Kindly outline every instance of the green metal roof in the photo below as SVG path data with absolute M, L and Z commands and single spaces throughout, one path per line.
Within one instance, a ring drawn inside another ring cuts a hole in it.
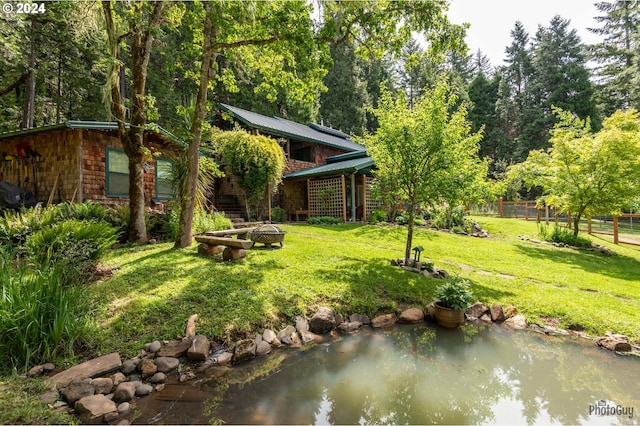
M 71 120 L 62 123 L 51 125 L 0 133 L 0 140 L 4 139 L 8 139 L 30 135 L 50 131 L 69 129 L 102 130 L 117 131 L 118 127 L 116 122 L 86 121 L 77 121 Z M 156 132 L 171 141 L 186 148 L 188 144 L 160 126 L 156 125 L 152 125 L 144 130 L 148 132 Z M 130 128 L 128 122 L 125 127 Z
M 238 120 L 250 128 L 254 128 L 266 133 L 308 141 L 339 148 L 346 151 L 363 151 L 364 147 L 350 140 L 348 135 L 340 131 L 316 124 L 305 125 L 281 118 L 277 117 L 269 117 L 226 104 L 220 103 L 220 107 L 225 111 L 232 114 Z
M 285 175 L 283 179 L 290 179 L 307 178 L 343 174 L 350 174 L 364 171 L 374 166 L 374 160 L 370 157 L 366 156 L 366 157 L 331 163 L 311 168 L 298 171 Z

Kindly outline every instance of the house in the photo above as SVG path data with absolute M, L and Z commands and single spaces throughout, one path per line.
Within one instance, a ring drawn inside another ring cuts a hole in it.
M 215 124 L 224 129 L 232 129 L 234 125 L 238 124 L 247 131 L 275 138 L 282 146 L 286 159 L 282 185 L 271 200 L 271 205 L 282 207 L 291 221 L 316 216 L 332 216 L 344 220 L 365 220 L 378 204 L 371 195 L 371 170 L 374 164 L 363 146 L 350 140 L 349 135 L 337 130 L 314 123 L 306 125 L 278 117 L 269 117 L 226 104 L 219 104 L 220 109 Z M 240 212 L 244 211 L 244 199 L 232 175 L 216 180 L 214 205 L 220 210 Z
M 106 205 L 128 204 L 128 190 L 129 180 L 128 159 L 119 140 L 116 122 L 68 121 L 60 124 L 10 132 L 0 134 L 0 180 L 19 186 L 32 192 L 39 201 L 47 202 L 50 197 L 55 203 L 70 200 L 80 202 L 90 200 Z M 185 148 L 186 144 L 159 126 L 156 130 L 144 130 L 144 144 L 151 154 L 144 164 L 144 191 L 146 204 L 150 205 L 153 200 L 172 199 L 175 195 L 173 172 L 172 153 Z

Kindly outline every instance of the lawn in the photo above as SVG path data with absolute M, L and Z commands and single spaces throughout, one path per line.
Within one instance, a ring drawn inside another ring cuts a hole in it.
M 409 306 L 423 307 L 433 300 L 434 289 L 440 282 L 390 266 L 390 259 L 403 256 L 406 227 L 344 224 L 335 226 L 282 225 L 287 233 L 284 248 L 271 250 L 260 248 L 249 250 L 246 258 L 238 262 L 222 263 L 198 255 L 195 245 L 185 250 L 174 250 L 170 243 L 114 250 L 102 263 L 113 268 L 113 276 L 90 286 L 93 314 L 93 332 L 88 343 L 99 353 L 114 351 L 131 355 L 145 343 L 157 339 L 169 339 L 183 334 L 188 317 L 198 313 L 198 332 L 213 338 L 228 341 L 254 334 L 266 326 L 278 329 L 298 315 L 311 315 L 317 307 L 327 305 L 344 314 L 355 312 L 371 315 L 400 311 Z M 533 322 L 558 321 L 561 327 L 582 328 L 593 336 L 611 331 L 629 335 L 634 341 L 640 339 L 640 249 L 629 246 L 616 246 L 599 237 L 593 237 L 596 242 L 614 248 L 615 257 L 521 240 L 520 235 L 536 236 L 536 223 L 510 219 L 477 218 L 493 237 L 481 239 L 423 229 L 417 230 L 413 243 L 424 247 L 423 259 L 428 258 L 451 274 L 469 278 L 476 299 L 488 304 L 514 305 Z

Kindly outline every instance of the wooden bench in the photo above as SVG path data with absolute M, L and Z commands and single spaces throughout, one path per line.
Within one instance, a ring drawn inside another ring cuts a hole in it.
M 198 242 L 201 243 L 198 249 L 198 252 L 207 256 L 212 256 L 221 252 L 224 260 L 237 260 L 246 257 L 246 252 L 245 250 L 250 248 L 254 245 L 253 241 L 240 238 L 234 238 L 227 236 L 229 231 L 245 231 L 243 232 L 234 232 L 231 234 L 242 235 L 246 235 L 246 229 L 239 230 L 209 231 L 212 233 L 216 233 L 227 232 L 227 234 L 223 234 L 219 236 L 215 235 L 207 235 L 209 232 L 202 235 L 197 235 L 193 238 Z
M 255 227 L 251 228 L 231 229 L 227 230 L 209 231 L 204 233 L 205 236 L 220 237 L 229 237 L 235 235 L 240 239 L 246 239 L 247 234 L 252 231 L 256 229 Z

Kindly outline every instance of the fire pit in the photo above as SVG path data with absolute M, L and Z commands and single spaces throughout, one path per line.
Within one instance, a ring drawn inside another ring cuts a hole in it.
M 263 225 L 255 229 L 249 233 L 249 239 L 257 243 L 262 243 L 265 247 L 270 248 L 272 244 L 277 243 L 282 247 L 285 234 L 285 232 L 275 225 L 267 224 L 268 225 Z

